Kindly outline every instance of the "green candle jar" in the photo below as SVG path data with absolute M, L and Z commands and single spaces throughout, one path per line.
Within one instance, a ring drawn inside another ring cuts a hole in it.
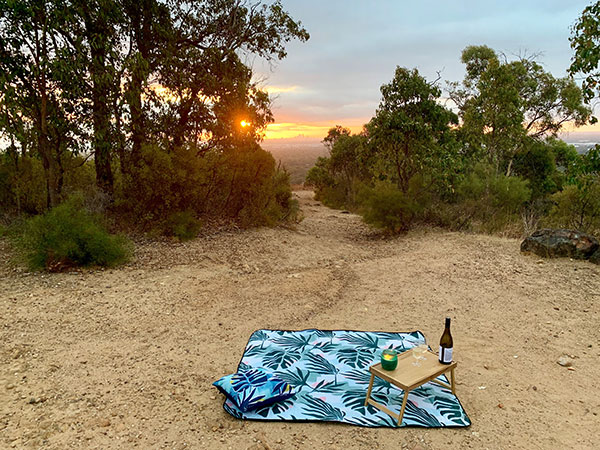
M 398 354 L 396 350 L 389 349 L 385 349 L 382 353 L 381 358 L 382 369 L 391 371 L 396 369 L 398 362 Z

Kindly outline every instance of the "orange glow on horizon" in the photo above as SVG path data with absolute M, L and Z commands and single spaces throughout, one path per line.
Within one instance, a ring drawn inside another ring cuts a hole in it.
M 329 129 L 337 125 L 341 125 L 350 129 L 354 133 L 360 133 L 363 127 L 363 123 L 368 123 L 367 119 L 357 125 L 355 120 L 350 124 L 341 120 L 324 123 L 298 123 L 294 122 L 274 123 L 267 125 L 265 133 L 265 140 L 278 139 L 286 139 L 299 137 L 324 139 Z

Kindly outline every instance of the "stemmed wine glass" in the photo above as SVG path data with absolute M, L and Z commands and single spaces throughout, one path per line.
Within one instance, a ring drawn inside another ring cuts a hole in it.
M 426 360 L 426 359 L 425 355 L 428 349 L 427 345 L 426 344 L 423 344 L 413 347 L 412 352 L 412 354 L 416 361 L 412 363 L 415 366 L 420 366 L 420 360 Z

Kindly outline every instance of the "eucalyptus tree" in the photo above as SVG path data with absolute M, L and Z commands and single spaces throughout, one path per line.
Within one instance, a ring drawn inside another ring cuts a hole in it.
M 487 46 L 469 46 L 462 52 L 462 61 L 466 66 L 466 75 L 462 85 L 458 83 L 450 83 L 450 95 L 459 108 L 459 114 L 462 121 L 462 133 L 466 138 L 467 142 L 485 154 L 498 171 L 503 170 L 510 176 L 513 161 L 516 154 L 531 144 L 532 140 L 541 140 L 556 135 L 567 122 L 579 127 L 590 119 L 591 110 L 584 105 L 581 89 L 569 78 L 556 78 L 532 58 L 523 57 L 513 61 L 509 61 Z
M 80 118 L 86 109 L 85 101 L 71 94 L 69 83 L 69 72 L 73 69 L 67 56 L 73 48 L 72 43 L 57 32 L 63 25 L 68 3 L 60 0 L 26 1 L 2 0 L 0 4 L 0 132 L 10 144 L 9 148 L 17 164 L 19 155 L 29 154 L 40 158 L 44 169 L 46 185 L 47 207 L 54 206 L 59 202 L 64 171 L 64 154 L 70 152 L 76 152 L 82 149 L 81 138 L 86 133 Z
M 366 126 L 367 133 L 371 143 L 375 163 L 374 172 L 387 177 L 404 193 L 408 192 L 412 180 L 415 176 L 424 174 L 444 160 L 445 149 L 443 145 L 450 131 L 450 126 L 457 123 L 456 115 L 440 103 L 441 89 L 433 82 L 429 82 L 419 74 L 418 70 L 397 67 L 392 81 L 381 87 L 382 98 L 375 115 Z
M 572 34 L 570 38 L 570 43 L 574 52 L 571 64 L 568 70 L 571 75 L 575 75 L 580 73 L 584 75 L 582 86 L 584 98 L 588 102 L 594 98 L 600 90 L 600 72 L 599 68 L 600 58 L 600 2 L 598 1 L 586 7 L 572 28 Z
M 244 60 L 250 56 L 261 58 L 269 62 L 286 57 L 285 44 L 294 38 L 305 42 L 309 37 L 305 29 L 286 12 L 279 0 L 269 4 L 239 0 L 205 0 L 200 2 L 192 1 L 173 1 L 170 5 L 173 22 L 173 38 L 170 42 L 168 51 L 157 73 L 157 81 L 166 91 L 159 117 L 164 140 L 171 146 L 190 144 L 198 146 L 200 152 L 231 146 L 239 139 L 260 140 L 260 132 L 273 119 L 268 95 L 254 82 L 252 67 Z M 252 125 L 243 130 L 239 130 L 242 119 Z

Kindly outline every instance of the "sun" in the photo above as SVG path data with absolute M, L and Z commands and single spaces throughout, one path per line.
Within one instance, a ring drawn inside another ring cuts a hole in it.
M 247 120 L 242 120 L 240 123 L 241 127 L 245 127 L 250 126 L 250 122 L 245 121 Z

